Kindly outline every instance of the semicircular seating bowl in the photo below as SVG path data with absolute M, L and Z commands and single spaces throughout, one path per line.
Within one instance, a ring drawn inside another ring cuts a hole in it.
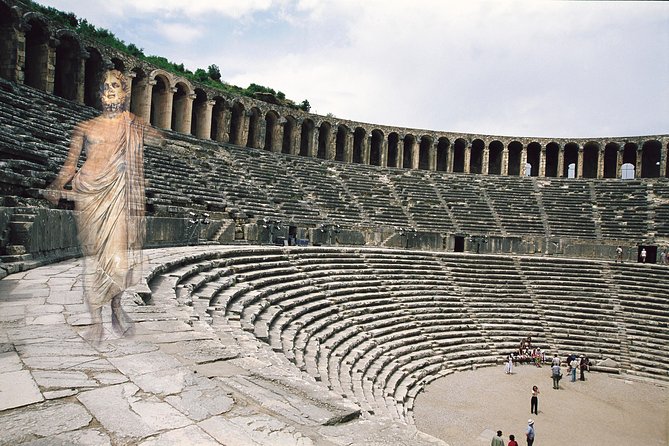
M 516 349 L 520 339 L 532 335 L 534 343 L 552 354 L 584 353 L 595 361 L 607 358 L 615 360 L 619 367 L 600 370 L 669 380 L 669 301 L 662 294 L 663 269 L 658 266 L 623 265 L 567 259 L 437 253 L 369 248 L 311 248 L 256 247 L 216 249 L 165 269 L 158 277 L 170 276 L 177 298 L 192 304 L 201 317 L 210 321 L 215 329 L 242 329 L 286 356 L 295 366 L 328 388 L 358 404 L 368 416 L 379 413 L 411 424 L 414 399 L 426 384 L 449 373 L 502 363 L 507 353 Z

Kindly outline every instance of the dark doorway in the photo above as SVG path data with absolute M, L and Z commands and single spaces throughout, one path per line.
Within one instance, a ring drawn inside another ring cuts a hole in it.
M 297 227 L 295 226 L 289 226 L 288 237 L 288 243 L 291 247 L 296 245 L 297 231 Z
M 643 249 L 647 250 L 646 251 L 646 256 L 645 263 L 650 263 L 655 264 L 657 256 L 657 246 L 643 245 L 638 245 L 637 262 L 639 263 L 643 263 L 642 255 L 641 254 Z
M 454 252 L 464 252 L 465 243 L 465 239 L 464 236 L 455 236 L 454 239 L 455 243 L 454 244 Z

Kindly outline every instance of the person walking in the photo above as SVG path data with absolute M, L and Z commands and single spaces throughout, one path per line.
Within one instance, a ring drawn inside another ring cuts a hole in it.
M 502 431 L 500 430 L 498 430 L 496 436 L 492 438 L 491 442 L 491 446 L 504 446 L 504 441 L 502 437 Z
M 532 387 L 531 406 L 531 413 L 538 415 L 538 395 L 541 393 L 536 385 Z
M 556 364 L 551 367 L 553 384 L 553 389 L 559 389 L 559 382 L 562 376 L 560 366 L 559 364 Z
M 623 262 L 623 250 L 622 246 L 619 245 L 616 249 L 616 258 L 615 262 L 617 263 L 619 260 L 622 264 Z
M 579 361 L 576 357 L 574 357 L 569 365 L 570 365 L 571 378 L 571 382 L 575 382 L 576 380 L 576 372 L 579 367 L 580 362 Z
M 645 248 L 642 248 L 640 255 L 641 261 L 642 263 L 646 263 L 647 252 Z
M 535 436 L 534 420 L 533 419 L 529 419 L 528 421 L 528 425 L 526 433 L 527 445 L 528 446 L 532 446 L 534 442 Z

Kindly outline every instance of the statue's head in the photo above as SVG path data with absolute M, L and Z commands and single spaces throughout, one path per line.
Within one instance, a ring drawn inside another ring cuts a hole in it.
M 102 106 L 104 111 L 109 111 L 114 112 L 125 111 L 127 108 L 129 96 L 127 79 L 124 74 L 119 71 L 114 69 L 106 72 L 103 77 L 100 94 Z

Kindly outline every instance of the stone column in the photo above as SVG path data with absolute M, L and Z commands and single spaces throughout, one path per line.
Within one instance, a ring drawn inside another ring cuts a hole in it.
M 198 114 L 198 118 L 196 126 L 196 137 L 204 139 L 211 139 L 212 110 L 214 105 L 216 101 L 210 100 L 202 104 L 201 107 L 203 108 Z
M 564 177 L 564 147 L 559 147 L 558 152 L 558 168 L 557 177 L 560 178 Z
M 467 142 L 467 146 L 465 147 L 464 154 L 464 173 L 471 173 L 470 162 L 471 164 L 471 148 L 472 150 L 471 142 Z
M 660 154 L 660 171 L 659 175 L 663 178 L 666 177 L 666 172 L 667 150 L 667 142 L 665 141 L 660 141 L 662 145 L 661 147 Z
M 538 176 L 541 177 L 546 177 L 546 150 L 547 150 L 545 146 L 542 146 L 540 152 L 539 171 Z
M 488 144 L 485 144 L 482 156 L 482 161 L 481 170 L 482 174 L 487 175 L 489 174 L 489 162 L 490 152 Z
M 604 169 L 605 147 L 600 147 L 598 151 L 597 166 L 597 178 L 601 180 L 604 176 Z
M 448 173 L 452 173 L 453 171 L 454 157 L 454 145 L 449 145 L 447 153 L 447 161 L 446 172 Z
M 46 47 L 46 63 L 45 78 L 43 79 L 44 91 L 52 95 L 54 91 L 55 79 L 56 49 L 57 43 L 57 39 L 49 39 L 49 42 L 44 44 Z
M 166 88 L 162 95 L 165 96 L 161 102 L 163 106 L 161 110 L 155 110 L 156 115 L 156 121 L 159 127 L 165 129 L 171 129 L 171 120 L 173 104 L 173 99 L 174 95 L 177 91 L 177 88 Z
M 76 95 L 76 102 L 82 105 L 85 103 L 85 66 L 86 60 L 90 55 L 88 51 L 82 50 L 80 53 L 79 64 L 77 76 Z M 131 89 L 129 86 L 128 92 L 130 93 Z
M 353 146 L 354 136 L 353 132 L 349 130 L 346 134 L 345 138 L 344 151 L 344 162 L 351 163 L 353 162 Z
M 576 178 L 582 178 L 583 176 L 583 152 L 584 150 L 583 146 L 579 146 L 578 149 L 578 157 L 576 165 L 577 169 L 576 174 Z
M 527 146 L 523 145 L 521 152 L 520 163 L 519 176 L 522 177 L 526 176 L 526 172 L 527 156 L 528 155 L 527 150 Z
M 382 139 L 381 143 L 380 152 L 380 163 L 381 167 L 387 167 L 388 165 L 388 139 L 387 137 Z
M 503 175 L 508 176 L 509 154 L 509 150 L 506 144 L 503 148 L 502 152 L 501 171 L 501 175 Z
M 370 132 L 361 142 L 361 160 L 362 164 L 369 165 L 371 156 L 371 142 L 372 136 Z
M 433 141 L 429 148 L 428 153 L 429 153 L 428 157 L 429 159 L 428 166 L 428 170 L 435 171 L 437 170 L 437 149 L 438 141 Z
M 635 172 L 635 178 L 641 178 L 642 157 L 643 152 L 641 147 L 637 147 L 636 155 Z
M 138 102 L 135 106 L 136 114 L 146 122 L 149 123 L 150 121 L 152 101 L 152 94 L 153 86 L 157 84 L 157 80 L 149 80 L 146 76 L 143 83 L 139 84 L 140 91 L 138 94 Z
M 624 149 L 625 148 L 621 147 L 616 151 L 616 178 L 620 179 L 621 177 L 622 179 L 622 173 L 623 155 Z
M 193 102 L 196 97 L 195 93 L 192 93 L 185 96 L 180 102 L 179 106 L 176 110 L 177 115 L 176 118 L 176 131 L 186 134 L 191 134 L 192 108 Z
M 317 158 L 318 148 L 318 130 L 315 126 L 309 138 L 310 139 L 309 144 L 308 156 L 313 158 Z

